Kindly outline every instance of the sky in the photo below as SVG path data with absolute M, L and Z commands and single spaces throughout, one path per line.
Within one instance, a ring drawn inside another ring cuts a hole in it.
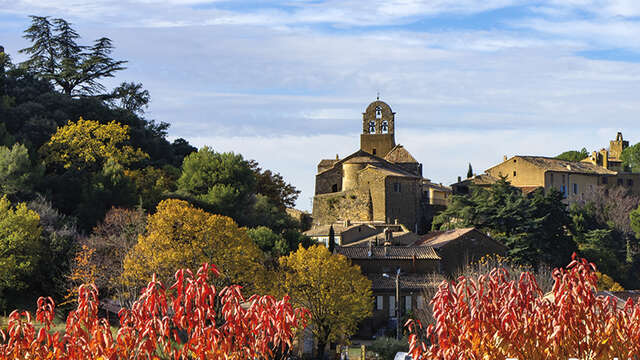
M 619 130 L 632 144 L 640 142 L 639 112 L 640 76 L 640 0 L 553 0 L 545 1 L 509 0 L 287 0 L 276 1 L 228 0 L 65 0 L 0 0 L 0 43 L 16 61 L 25 60 L 17 51 L 29 45 L 21 33 L 30 23 L 29 15 L 61 17 L 73 23 L 85 44 L 105 35 L 115 42 L 114 58 L 128 60 L 128 68 L 103 83 L 111 88 L 124 81 L 140 82 L 153 96 L 146 117 L 170 123 L 170 139 L 182 137 L 198 147 L 207 145 L 218 151 L 233 151 L 276 171 L 302 191 L 296 207 L 310 211 L 317 163 L 324 158 L 344 157 L 358 150 L 363 110 L 379 95 L 396 113 L 396 139 L 423 164 L 424 177 L 449 185 L 466 174 L 469 162 L 477 174 L 500 162 L 505 154 L 554 156 L 566 150 L 603 149 Z

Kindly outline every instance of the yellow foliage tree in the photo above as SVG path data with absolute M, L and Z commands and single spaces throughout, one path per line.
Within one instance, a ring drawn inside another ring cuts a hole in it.
M 615 282 L 615 280 L 606 274 L 603 274 L 599 272 L 596 272 L 597 277 L 598 281 L 597 282 L 597 286 L 598 290 L 603 291 L 603 290 L 612 291 L 624 291 L 625 289 L 619 283 Z
M 107 124 L 101 124 L 97 121 L 85 120 L 81 117 L 77 122 L 70 121 L 64 126 L 57 129 L 48 142 L 44 144 L 41 150 L 47 164 L 53 164 L 60 165 L 66 169 L 74 168 L 79 170 L 89 167 L 96 167 L 101 168 L 108 160 L 125 166 L 149 157 L 141 150 L 126 144 L 130 139 L 128 126 L 112 121 Z
M 82 245 L 75 255 L 71 267 L 71 272 L 68 278 L 69 283 L 67 293 L 65 296 L 65 300 L 59 305 L 64 305 L 77 302 L 79 287 L 84 284 L 95 284 L 96 280 L 97 267 L 92 261 L 93 254 L 94 254 L 96 250 L 85 245 Z
M 282 274 L 281 281 L 281 290 L 289 294 L 296 305 L 309 309 L 311 313 L 311 329 L 318 341 L 318 346 L 321 358 L 324 352 L 324 348 L 330 341 L 334 341 L 343 336 L 347 337 L 354 333 L 359 322 L 372 314 L 372 302 L 371 281 L 361 273 L 359 266 L 353 264 L 344 256 L 330 253 L 324 245 L 316 245 L 305 249 L 301 245 L 297 251 L 279 259 Z
M 154 273 L 165 285 L 172 282 L 175 271 L 181 268 L 197 269 L 205 262 L 215 264 L 222 275 L 217 279 L 218 285 L 239 284 L 245 286 L 245 291 L 251 292 L 261 288 L 264 276 L 263 253 L 248 236 L 245 228 L 239 228 L 232 219 L 224 216 L 210 214 L 182 200 L 168 199 L 158 204 L 156 213 L 148 217 L 146 233 L 138 237 L 138 242 L 125 258 L 122 279 L 125 286 L 134 289 L 147 283 Z

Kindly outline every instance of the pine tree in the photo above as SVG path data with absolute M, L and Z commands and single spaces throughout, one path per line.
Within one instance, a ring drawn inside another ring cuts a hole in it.
M 333 226 L 331 224 L 329 231 L 328 248 L 330 253 L 332 253 L 334 252 L 335 244 L 335 234 Z
M 467 174 L 467 178 L 469 178 L 473 177 L 473 171 L 472 166 L 469 162 Z

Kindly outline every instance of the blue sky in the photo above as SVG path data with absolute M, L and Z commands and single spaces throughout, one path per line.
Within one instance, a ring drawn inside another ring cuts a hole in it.
M 361 113 L 379 92 L 397 114 L 396 139 L 424 164 L 424 176 L 449 185 L 466 172 L 469 161 L 478 173 L 500 161 L 503 155 L 523 154 L 553 156 L 568 149 L 601 149 L 620 131 L 633 143 L 640 142 L 638 122 L 640 79 L 640 1 L 554 0 L 547 1 L 469 0 L 292 0 L 274 1 L 128 0 L 124 1 L 102 0 L 84 1 L 0 0 L 0 43 L 17 60 L 22 60 L 16 51 L 28 45 L 21 37 L 31 14 L 62 17 L 72 22 L 86 41 L 105 35 L 113 39 L 116 49 L 114 57 L 129 60 L 128 69 L 106 82 L 109 87 L 123 81 L 141 81 L 153 96 L 147 117 L 171 123 L 170 136 L 185 138 L 197 146 L 209 145 L 218 151 L 236 151 L 276 171 L 303 191 L 297 206 L 309 210 L 317 161 L 347 155 L 358 149 Z

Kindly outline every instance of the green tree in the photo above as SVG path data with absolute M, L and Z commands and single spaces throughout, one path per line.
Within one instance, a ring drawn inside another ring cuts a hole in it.
M 218 153 L 207 147 L 203 147 L 198 151 L 187 156 L 184 160 L 182 167 L 182 174 L 178 180 L 178 192 L 205 202 L 211 206 L 217 213 L 241 220 L 246 218 L 246 213 L 256 192 L 256 179 L 250 165 L 241 155 L 232 153 Z
M 0 194 L 13 195 L 20 193 L 27 194 L 32 192 L 36 183 L 41 177 L 43 172 L 43 168 L 38 166 L 33 166 L 29 157 L 28 149 L 24 145 L 18 144 L 14 144 L 11 148 L 0 146 Z
M 640 143 L 630 146 L 623 150 L 622 155 L 621 153 L 621 158 L 623 162 L 623 166 L 629 169 L 633 172 L 640 172 Z
M 123 82 L 108 95 L 106 97 L 107 101 L 114 106 L 138 114 L 143 114 L 145 109 L 147 108 L 151 98 L 148 90 L 144 90 L 141 83 L 127 82 Z
M 298 250 L 285 257 L 280 258 L 280 267 L 282 272 L 281 291 L 290 295 L 294 304 L 310 309 L 311 315 L 311 329 L 318 342 L 319 358 L 322 358 L 327 344 L 338 339 L 343 336 L 347 338 L 353 334 L 357 328 L 358 323 L 372 314 L 372 301 L 371 282 L 361 272 L 359 267 L 351 264 L 347 258 L 341 255 L 330 253 L 324 245 L 315 245 L 306 249 L 301 246 Z
M 38 264 L 40 251 L 40 236 L 42 230 L 39 223 L 40 219 L 37 213 L 27 208 L 26 204 L 20 203 L 14 208 L 5 195 L 0 200 L 0 306 L 6 306 L 8 293 L 23 289 L 28 286 L 28 277 L 32 275 Z
M 273 258 L 277 258 L 290 252 L 289 244 L 287 242 L 282 236 L 275 233 L 269 228 L 265 226 L 260 226 L 258 227 L 247 230 L 247 234 L 260 249 L 264 252 L 271 255 Z
M 467 179 L 474 177 L 473 176 L 473 170 L 471 165 L 470 163 L 468 164 Z
M 512 186 L 503 177 L 488 189 L 472 188 L 469 195 L 454 195 L 447 209 L 433 219 L 433 230 L 440 230 L 465 227 L 475 227 L 490 234 L 509 247 L 509 256 L 518 261 L 536 266 L 542 263 L 554 266 L 563 266 L 576 248 L 574 241 L 568 232 L 571 221 L 562 199 L 562 194 L 553 189 L 545 194 L 541 188 L 528 197 L 522 195 L 520 190 Z
M 556 159 L 565 160 L 567 161 L 578 162 L 588 157 L 590 155 L 589 154 L 586 148 L 583 148 L 579 151 L 572 150 L 564 152 L 557 156 L 556 155 Z
M 256 192 L 266 196 L 281 209 L 283 210 L 288 207 L 294 207 L 300 191 L 290 184 L 286 182 L 282 176 L 278 173 L 275 173 L 270 170 L 262 170 L 257 162 L 250 159 L 249 164 L 255 174 L 256 180 Z
M 80 35 L 74 30 L 69 22 L 59 18 L 51 20 L 49 17 L 31 16 L 32 21 L 31 25 L 25 32 L 24 38 L 30 41 L 32 45 L 19 51 L 30 57 L 20 65 L 30 69 L 44 79 L 51 81 L 60 87 L 65 95 L 92 95 L 104 91 L 105 87 L 98 80 L 108 77 L 113 77 L 115 72 L 125 69 L 124 65 L 127 61 L 115 60 L 110 56 L 113 49 L 111 40 L 105 37 L 95 40 L 92 46 L 84 46 L 77 43 Z

